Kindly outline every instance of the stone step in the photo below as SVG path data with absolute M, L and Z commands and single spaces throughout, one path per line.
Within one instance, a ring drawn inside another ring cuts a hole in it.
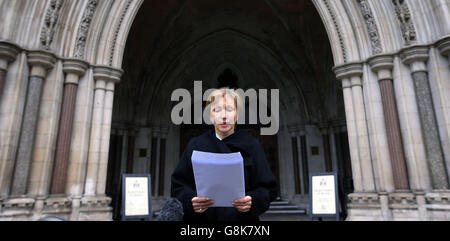
M 293 205 L 284 205 L 282 206 L 270 206 L 269 210 L 288 210 L 295 209 L 293 210 L 301 209 L 297 206 Z
M 269 210 L 267 211 L 261 216 L 261 220 L 266 221 L 297 221 L 306 220 L 307 218 L 307 212 L 306 210 L 295 205 L 287 201 L 279 200 L 276 201 L 271 203 Z
M 270 205 L 276 206 L 283 205 L 287 205 L 291 204 L 287 201 L 275 201 L 270 203 L 272 204 Z
M 282 215 L 280 214 L 289 215 L 302 215 L 306 214 L 306 210 L 300 209 L 296 209 L 298 210 L 269 210 L 264 214 L 273 214 Z

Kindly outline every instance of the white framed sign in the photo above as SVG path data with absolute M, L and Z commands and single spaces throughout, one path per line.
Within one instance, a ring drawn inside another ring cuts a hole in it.
M 151 220 L 152 213 L 151 208 L 151 182 L 149 174 L 142 175 L 136 174 L 124 174 L 122 177 L 122 220 L 131 219 L 146 219 Z
M 322 173 L 310 174 L 310 213 L 311 219 L 314 217 L 337 217 L 337 220 L 339 220 L 339 204 L 338 193 L 337 172 L 331 173 Z

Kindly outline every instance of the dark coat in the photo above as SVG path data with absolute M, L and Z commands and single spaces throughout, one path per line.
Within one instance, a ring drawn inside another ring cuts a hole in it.
M 191 139 L 182 155 L 179 163 L 172 175 L 171 188 L 171 196 L 178 199 L 183 205 L 185 221 L 198 221 L 202 222 L 217 221 L 259 221 L 259 216 L 268 210 L 271 202 L 276 198 L 279 188 L 276 180 L 268 165 L 263 148 L 258 140 L 247 134 L 243 131 L 236 129 L 234 133 L 221 141 L 216 137 L 214 129 L 209 131 L 200 136 Z M 194 150 L 206 152 L 219 153 L 229 153 L 240 152 L 243 157 L 244 161 L 245 185 L 246 195 L 252 197 L 252 206 L 249 213 L 242 213 L 233 207 L 218 207 L 210 208 L 202 214 L 195 213 L 192 206 L 192 198 L 196 197 L 196 189 L 192 166 L 191 156 Z

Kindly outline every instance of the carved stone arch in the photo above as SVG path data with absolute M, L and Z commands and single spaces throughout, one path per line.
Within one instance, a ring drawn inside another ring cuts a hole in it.
M 144 0 L 128 0 L 126 1 L 114 1 L 105 18 L 103 29 L 101 36 L 92 40 L 98 45 L 93 49 L 97 50 L 97 55 L 95 58 L 95 63 L 101 65 L 106 65 L 121 69 L 123 55 L 128 35 L 135 17 L 143 1 Z M 96 30 L 102 29 L 100 28 Z
M 413 1 L 409 0 L 407 3 L 410 9 L 411 17 L 414 22 L 415 27 L 417 35 L 417 44 L 428 44 L 437 40 L 436 37 L 438 36 L 442 36 L 443 34 L 439 28 L 439 23 L 438 16 L 435 12 L 437 8 L 435 9 L 432 3 L 433 1 Z M 447 3 L 447 6 L 442 6 L 444 11 L 445 8 L 449 8 Z M 449 24 L 444 22 L 442 26 L 448 25 Z
M 14 19 L 15 26 L 9 30 L 11 34 L 12 40 L 20 46 L 31 49 L 36 49 L 40 48 L 40 31 L 44 24 L 44 20 L 45 14 L 41 14 L 47 9 L 48 9 L 49 3 L 45 1 L 12 1 L 17 3 L 16 7 L 18 12 L 20 11 L 19 8 L 23 8 L 23 12 L 13 17 Z
M 130 0 L 126 1 L 115 1 L 110 8 L 108 16 L 105 16 L 105 23 L 101 36 L 95 36 L 99 40 L 89 39 L 89 42 L 93 41 L 97 43 L 97 56 L 95 63 L 102 65 L 109 65 L 117 68 L 121 68 L 123 53 L 126 43 L 128 33 L 131 28 L 134 19 L 139 9 L 142 4 L 143 0 Z M 324 1 L 314 0 L 313 2 L 321 17 L 328 34 L 330 41 L 332 47 L 335 65 L 343 64 L 347 62 L 358 61 L 361 59 L 358 46 L 355 35 L 360 34 L 360 29 L 353 29 L 350 19 L 342 2 L 325 0 Z M 90 30 L 93 31 L 98 31 L 103 28 L 97 27 Z
M 321 17 L 328 34 L 334 58 L 335 66 L 338 66 L 347 63 L 362 61 L 365 50 L 370 49 L 370 41 L 359 37 L 363 35 L 366 36 L 364 28 L 362 28 L 360 19 L 357 15 L 358 13 L 357 2 L 353 1 L 340 1 L 322 0 L 324 1 L 314 0 L 314 3 Z
M 403 39 L 402 44 L 397 48 L 400 49 L 404 45 L 408 46 L 413 44 L 417 42 L 417 33 L 414 21 L 412 17 L 409 5 L 409 1 L 403 0 L 393 0 L 389 3 L 391 7 L 386 7 L 389 12 L 394 12 L 390 15 L 393 15 L 391 19 L 397 19 L 397 29 L 396 33 L 400 34 L 398 39 Z
M 434 9 L 436 9 L 438 26 L 439 24 L 440 28 L 440 33 L 442 36 L 446 36 L 450 35 L 450 20 L 448 17 L 450 13 L 450 4 L 448 1 L 442 0 L 432 0 L 434 1 L 430 1 Z
M 87 2 L 83 1 L 63 1 L 63 5 L 61 9 L 60 16 L 59 25 L 54 37 L 55 46 L 54 47 L 57 55 L 65 57 L 74 57 L 73 53 L 76 42 L 77 33 L 80 28 L 80 23 L 82 18 L 85 11 Z
M 397 51 L 402 48 L 405 44 L 402 40 L 402 28 L 403 24 L 399 24 L 399 21 L 391 21 L 401 18 L 395 10 L 395 4 L 400 2 L 399 0 L 383 1 L 376 1 L 358 0 L 359 14 L 360 18 L 355 20 L 356 24 L 358 22 L 365 23 L 365 27 L 364 31 L 366 32 L 367 40 L 370 44 L 371 51 L 367 56 L 367 52 L 363 57 L 364 60 L 371 56 L 383 53 L 391 53 Z M 406 2 L 402 0 L 403 4 L 400 8 L 406 7 Z M 409 45 L 412 42 L 407 41 Z M 362 47 L 360 51 L 363 51 Z
M 65 16 L 64 11 L 70 4 L 66 4 L 63 0 L 52 0 L 47 2 L 47 6 L 44 15 L 44 20 L 41 27 L 40 32 L 40 48 L 47 50 L 58 49 L 58 46 L 54 46 L 62 43 L 59 40 L 59 35 L 63 35 L 63 32 L 61 22 L 67 22 L 63 20 L 68 16 Z

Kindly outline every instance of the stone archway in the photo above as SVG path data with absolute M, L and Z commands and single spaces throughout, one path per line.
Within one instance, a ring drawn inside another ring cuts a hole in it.
M 110 219 L 109 198 L 104 196 L 115 84 L 121 79 L 123 58 L 127 38 L 135 17 L 142 4 L 143 0 L 113 1 L 90 0 L 78 1 L 51 0 L 47 1 L 5 1 L 0 3 L 2 22 L 0 30 L 0 205 L 0 219 L 36 219 L 50 212 L 55 212 L 73 220 Z M 355 193 L 350 195 L 350 220 L 366 219 L 387 220 L 418 219 L 445 219 L 447 212 L 442 208 L 448 198 L 450 147 L 449 85 L 445 80 L 449 79 L 449 48 L 450 20 L 448 16 L 449 6 L 445 1 L 435 0 L 424 2 L 394 0 L 381 2 L 363 0 L 349 1 L 313 0 L 314 4 L 321 17 L 329 37 L 337 78 L 342 80 L 351 155 Z M 285 17 L 277 8 L 277 1 L 267 0 L 286 29 L 290 27 Z M 286 1 L 286 4 L 301 4 L 301 1 Z
M 293 145 L 291 136 L 295 137 L 305 153 L 310 149 L 306 147 L 306 135 L 299 129 L 308 129 L 317 140 L 310 139 L 312 145 L 320 146 L 320 155 L 314 155 L 308 160 L 313 163 L 304 166 L 319 171 L 323 164 L 321 135 L 315 123 L 309 123 L 307 128 L 298 121 L 302 118 L 306 119 L 316 115 L 323 110 L 312 112 L 303 93 L 301 78 L 304 78 L 307 67 L 294 69 L 296 65 L 308 66 L 305 60 L 296 60 L 292 57 L 286 59 L 286 53 L 281 53 L 261 38 L 255 27 L 245 29 L 241 23 L 246 22 L 248 26 L 255 21 L 250 18 L 245 21 L 240 21 L 245 14 L 222 12 L 213 15 L 202 22 L 215 24 L 205 24 L 195 22 L 195 29 L 188 28 L 186 36 L 181 33 L 174 40 L 169 37 L 161 36 L 159 41 L 174 48 L 168 49 L 152 42 L 150 30 L 138 26 L 150 26 L 150 18 L 146 21 L 139 15 L 154 16 L 159 13 L 152 13 L 148 3 L 143 5 L 142 12 L 138 13 L 136 24 L 132 28 L 125 53 L 123 85 L 119 84 L 117 89 L 120 93 L 115 104 L 116 111 L 123 114 L 117 114 L 113 120 L 120 132 L 125 131 L 130 122 L 138 130 L 136 135 L 141 145 L 137 148 L 147 154 L 139 158 L 137 166 L 141 166 L 141 172 L 151 167 L 164 166 L 157 160 L 155 165 L 152 155 L 156 138 L 167 141 L 172 148 L 166 154 L 166 160 L 170 159 L 172 163 L 165 163 L 166 177 L 165 183 L 170 183 L 170 170 L 174 168 L 183 148 L 183 141 L 178 145 L 177 137 L 183 139 L 183 131 L 170 125 L 170 111 L 163 112 L 171 107 L 169 93 L 176 88 L 192 89 L 192 80 L 205 80 L 205 86 L 216 87 L 215 78 L 209 78 L 217 75 L 214 70 L 219 66 L 230 67 L 230 60 L 236 66 L 242 67 L 239 83 L 244 88 L 278 88 L 285 94 L 282 101 L 284 106 L 283 123 L 283 131 L 275 140 L 276 151 L 273 152 L 281 162 L 273 171 L 280 170 L 280 184 L 282 188 L 282 198 L 291 199 L 305 207 L 307 203 L 307 184 L 302 184 L 301 191 L 295 192 L 296 181 L 293 177 L 294 149 L 298 149 L 297 145 Z M 146 46 L 140 45 L 143 41 L 158 50 L 150 56 L 159 62 L 140 56 L 148 51 Z M 269 79 L 260 79 L 249 73 L 249 69 L 265 74 Z M 139 90 L 137 96 L 128 98 L 137 102 L 124 101 L 127 97 L 121 94 L 129 95 L 135 90 Z M 338 134 L 341 129 L 332 130 L 327 126 L 322 128 L 333 138 L 335 130 Z M 233 50 L 249 56 L 243 61 L 235 60 L 240 57 Z M 308 171 L 301 172 L 303 183 L 307 182 Z M 293 47 L 287 51 L 295 52 L 299 47 L 291 43 L 285 45 Z M 259 66 L 245 65 L 246 61 L 263 64 L 263 68 Z M 161 126 L 165 129 L 166 137 L 158 137 Z M 175 22 L 170 21 L 172 26 L 170 30 L 178 33 Z M 329 73 L 332 66 L 332 59 L 325 64 Z M 123 111 L 129 112 L 131 108 L 136 115 L 125 115 Z M 297 158 L 298 162 L 306 162 L 309 158 Z M 177 18 L 181 18 L 181 11 L 171 11 L 177 13 Z M 151 66 L 143 72 L 141 66 Z M 178 39 L 187 39 L 186 42 L 175 41 Z M 278 21 L 279 16 L 275 14 L 274 20 Z M 314 10 L 314 6 L 310 5 L 308 10 Z M 321 21 L 317 15 L 314 21 Z M 158 52 L 165 54 L 159 58 Z M 209 56 L 217 56 L 213 61 Z M 171 59 L 166 65 L 162 62 Z M 158 170 L 149 169 L 157 174 Z M 158 202 L 160 196 L 153 199 Z M 196 8 L 189 5 L 188 9 Z M 164 33 L 170 32 L 164 28 Z M 203 75 L 201 69 L 206 70 Z M 298 113 L 297 117 L 291 113 Z M 268 6 L 269 12 L 273 10 Z M 167 198 L 168 188 L 165 192 Z M 156 152 L 161 151 L 156 147 Z

